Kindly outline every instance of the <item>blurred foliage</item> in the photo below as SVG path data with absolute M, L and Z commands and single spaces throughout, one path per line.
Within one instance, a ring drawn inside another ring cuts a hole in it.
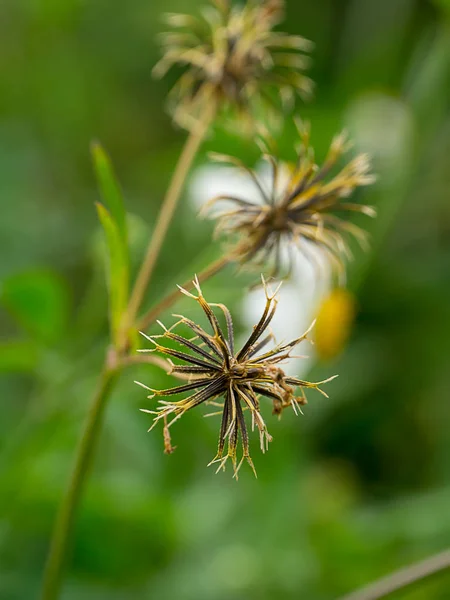
M 175 455 L 164 456 L 159 433 L 146 434 L 148 423 L 138 410 L 144 399 L 132 380 L 152 381 L 152 387 L 165 386 L 171 380 L 154 367 L 137 367 L 124 374 L 111 402 L 95 466 L 81 509 L 63 598 L 91 600 L 136 598 L 232 600 L 271 598 L 329 600 L 395 568 L 449 546 L 450 466 L 449 409 L 450 302 L 450 8 L 448 0 L 288 0 L 285 28 L 315 41 L 316 47 L 312 76 L 317 86 L 315 103 L 297 108 L 312 123 L 317 154 L 323 156 L 334 132 L 348 126 L 359 147 L 372 153 L 380 183 L 365 195 L 365 201 L 378 206 L 380 217 L 372 226 L 373 250 L 364 259 L 358 251 L 349 281 L 357 296 L 358 311 L 348 345 L 338 358 L 316 366 L 314 375 L 340 373 L 328 389 L 330 400 L 312 397 L 301 420 L 287 414 L 269 426 L 275 440 L 265 458 L 254 454 L 259 480 L 244 471 L 238 483 L 204 468 L 215 450 L 217 422 L 192 413 L 174 433 Z M 108 313 L 102 261 L 104 246 L 93 205 L 99 198 L 89 156 L 90 140 L 99 139 L 110 154 L 126 197 L 132 273 L 151 233 L 161 198 L 185 136 L 173 127 L 163 109 L 170 81 L 154 82 L 149 73 L 158 56 L 157 39 L 162 11 L 197 10 L 202 1 L 119 0 L 4 0 L 0 5 L 0 319 L 0 599 L 27 600 L 37 596 L 49 535 L 106 344 Z M 149 293 L 148 304 L 206 264 L 219 250 L 210 244 L 211 224 L 197 221 L 187 196 L 180 206 Z M 205 292 L 239 309 L 244 278 L 226 273 L 205 285 Z M 253 145 L 216 128 L 204 150 L 231 151 L 250 161 L 258 156 Z M 445 575 L 401 596 L 413 600 L 444 600 L 449 597 L 450 579 Z M 294 130 L 287 120 L 279 148 L 289 156 Z

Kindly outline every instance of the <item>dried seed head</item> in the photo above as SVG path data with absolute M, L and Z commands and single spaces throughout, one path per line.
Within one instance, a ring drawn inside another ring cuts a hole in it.
M 151 394 L 149 398 L 156 396 L 165 397 L 185 393 L 189 393 L 186 398 L 176 401 L 160 400 L 156 410 L 141 409 L 156 416 L 152 427 L 160 421 L 164 422 L 164 433 L 166 452 L 172 451 L 168 428 L 187 411 L 201 404 L 217 406 L 222 417 L 217 454 L 210 464 L 218 464 L 218 472 L 230 457 L 235 477 L 244 459 L 255 470 L 250 454 L 248 433 L 245 412 L 250 413 L 252 429 L 256 426 L 259 432 L 261 450 L 265 452 L 272 438 L 268 432 L 260 407 L 261 398 L 268 398 L 273 404 L 273 414 L 280 415 L 284 409 L 291 406 L 295 413 L 301 412 L 301 405 L 306 404 L 305 388 L 313 388 L 326 395 L 319 386 L 334 378 L 316 383 L 311 383 L 285 374 L 279 364 L 288 359 L 294 347 L 307 338 L 309 330 L 304 335 L 288 343 L 275 344 L 269 351 L 265 349 L 274 340 L 268 329 L 275 313 L 277 305 L 275 294 L 270 293 L 263 279 L 266 295 L 266 304 L 260 320 L 241 349 L 235 350 L 233 322 L 229 310 L 222 304 L 211 304 L 206 301 L 197 280 L 194 283 L 198 295 L 180 289 L 185 294 L 199 303 L 209 323 L 210 333 L 190 319 L 180 316 L 178 321 L 169 329 L 164 327 L 161 335 L 146 337 L 155 347 L 146 352 L 156 351 L 184 362 L 184 365 L 173 365 L 171 373 L 190 377 L 189 383 L 167 390 L 154 390 L 142 384 Z M 183 324 L 195 335 L 191 339 L 175 333 L 174 328 Z M 222 329 L 214 309 L 218 309 L 225 319 L 226 330 Z M 163 345 L 162 341 L 174 341 L 182 350 Z M 237 449 L 239 440 L 243 451 L 242 459 L 237 463 Z
M 262 103 L 267 115 L 269 105 L 277 106 L 276 97 L 280 99 L 284 106 L 292 105 L 297 94 L 308 98 L 312 91 L 312 81 L 302 73 L 308 65 L 308 57 L 303 54 L 311 49 L 312 43 L 302 37 L 273 31 L 273 27 L 283 19 L 284 0 L 250 0 L 242 6 L 234 6 L 231 0 L 210 0 L 210 4 L 198 17 L 174 14 L 167 16 L 167 21 L 174 31 L 162 34 L 163 57 L 154 69 L 155 76 L 163 76 L 173 65 L 181 65 L 185 70 L 170 94 L 170 103 L 174 118 L 178 124 L 189 129 L 194 128 L 208 104 L 215 103 L 222 108 L 233 106 L 248 121 Z
M 348 201 L 349 197 L 356 188 L 374 183 L 375 178 L 370 172 L 370 162 L 367 154 L 361 154 L 333 173 L 338 160 L 351 147 L 344 132 L 333 139 L 326 159 L 320 168 L 315 162 L 314 153 L 309 141 L 309 125 L 296 121 L 301 144 L 296 148 L 297 160 L 294 165 L 279 160 L 272 151 L 273 142 L 267 138 L 262 140 L 263 158 L 270 165 L 271 179 L 269 186 L 251 169 L 234 157 L 214 154 L 213 158 L 217 161 L 234 165 L 245 171 L 254 183 L 258 193 L 260 202 L 236 196 L 222 195 L 213 198 L 205 205 L 206 210 L 228 201 L 229 209 L 212 211 L 211 216 L 217 220 L 216 232 L 238 240 L 230 249 L 232 256 L 243 265 L 252 262 L 259 266 L 272 264 L 272 276 L 289 274 L 292 264 L 292 252 L 289 252 L 290 263 L 285 273 L 281 273 L 281 256 L 284 245 L 288 251 L 296 248 L 314 263 L 314 255 L 310 253 L 311 244 L 320 247 L 341 278 L 345 276 L 345 259 L 352 258 L 346 238 L 350 235 L 354 237 L 364 249 L 368 246 L 368 237 L 365 231 L 339 215 L 340 213 L 357 212 L 373 217 L 377 215 L 373 207 Z

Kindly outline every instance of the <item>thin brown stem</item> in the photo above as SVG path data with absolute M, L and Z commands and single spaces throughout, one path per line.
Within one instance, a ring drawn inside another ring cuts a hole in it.
M 420 582 L 433 575 L 450 569 L 450 550 L 447 550 L 424 560 L 397 571 L 365 587 L 340 599 L 343 600 L 378 600 L 385 597 L 398 590 L 403 589 L 417 582 Z
M 56 600 L 59 596 L 67 551 L 72 531 L 77 508 L 83 491 L 87 473 L 89 469 L 103 419 L 104 410 L 118 374 L 117 368 L 105 365 L 99 380 L 96 393 L 93 398 L 81 439 L 76 452 L 75 462 L 67 489 L 56 518 L 48 556 L 45 569 L 41 596 L 41 600 Z
M 160 252 L 187 176 L 197 153 L 206 135 L 215 114 L 215 105 L 212 101 L 205 113 L 203 119 L 189 135 L 179 159 L 169 186 L 161 207 L 157 221 L 143 262 L 139 272 L 130 298 L 125 321 L 125 330 L 131 326 L 138 312 L 149 284 Z
M 176 288 L 167 295 L 146 313 L 142 317 L 138 323 L 137 328 L 142 331 L 155 322 L 158 317 L 166 310 L 172 306 L 180 297 L 180 292 L 178 288 Z M 216 274 L 231 262 L 231 258 L 228 256 L 223 256 L 210 264 L 196 276 L 201 284 Z M 193 288 L 193 282 L 191 277 L 180 286 L 189 291 Z

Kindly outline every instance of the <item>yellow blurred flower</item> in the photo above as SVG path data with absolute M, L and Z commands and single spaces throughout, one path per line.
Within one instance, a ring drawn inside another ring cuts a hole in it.
M 318 312 L 315 329 L 315 341 L 317 353 L 321 359 L 328 360 L 333 358 L 342 352 L 345 347 L 351 332 L 356 312 L 356 301 L 353 294 L 349 291 L 341 288 L 336 288 L 325 298 L 320 307 Z

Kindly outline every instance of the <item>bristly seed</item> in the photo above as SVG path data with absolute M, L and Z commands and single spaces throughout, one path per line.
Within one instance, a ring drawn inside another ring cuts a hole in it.
M 201 404 L 209 404 L 220 408 L 222 417 L 217 454 L 209 464 L 218 464 L 217 472 L 225 467 L 227 460 L 231 459 L 235 478 L 244 460 L 248 463 L 256 476 L 255 467 L 250 456 L 249 437 L 244 411 L 250 411 L 253 432 L 255 425 L 259 432 L 261 450 L 265 453 L 272 438 L 268 431 L 260 409 L 260 398 L 265 397 L 272 401 L 273 414 L 280 416 L 283 410 L 291 406 L 296 414 L 301 413 L 301 406 L 306 404 L 305 388 L 314 388 L 326 396 L 319 386 L 332 380 L 334 377 L 315 383 L 288 376 L 279 365 L 291 357 L 291 352 L 301 341 L 306 340 L 311 327 L 301 336 L 288 343 L 275 344 L 270 350 L 264 350 L 274 337 L 267 331 L 277 308 L 276 293 L 271 293 L 263 278 L 266 300 L 262 316 L 249 337 L 240 350 L 235 350 L 233 321 L 230 313 L 225 305 L 208 303 L 203 296 L 198 280 L 194 280 L 197 296 L 181 288 L 181 292 L 199 303 L 208 320 L 212 333 L 208 332 L 193 321 L 182 316 L 172 327 L 168 328 L 161 324 L 163 331 L 162 335 L 150 336 L 143 334 L 155 347 L 141 351 L 159 352 L 173 358 L 177 358 L 187 364 L 183 365 L 173 364 L 170 373 L 176 375 L 190 376 L 188 382 L 173 388 L 158 391 L 136 381 L 152 394 L 147 397 L 161 396 L 165 397 L 188 392 L 188 397 L 178 401 L 160 400 L 156 410 L 140 409 L 155 416 L 150 431 L 158 422 L 163 421 L 165 451 L 170 454 L 173 450 L 168 429 L 187 411 Z M 189 339 L 173 332 L 178 325 L 184 325 L 194 333 L 194 337 Z M 223 329 L 212 307 L 220 309 L 226 319 L 226 334 Z M 160 344 L 164 338 L 175 342 L 184 349 L 179 350 Z M 239 441 L 243 451 L 241 460 L 237 463 L 237 449 Z M 295 387 L 300 389 L 299 395 L 295 396 Z

